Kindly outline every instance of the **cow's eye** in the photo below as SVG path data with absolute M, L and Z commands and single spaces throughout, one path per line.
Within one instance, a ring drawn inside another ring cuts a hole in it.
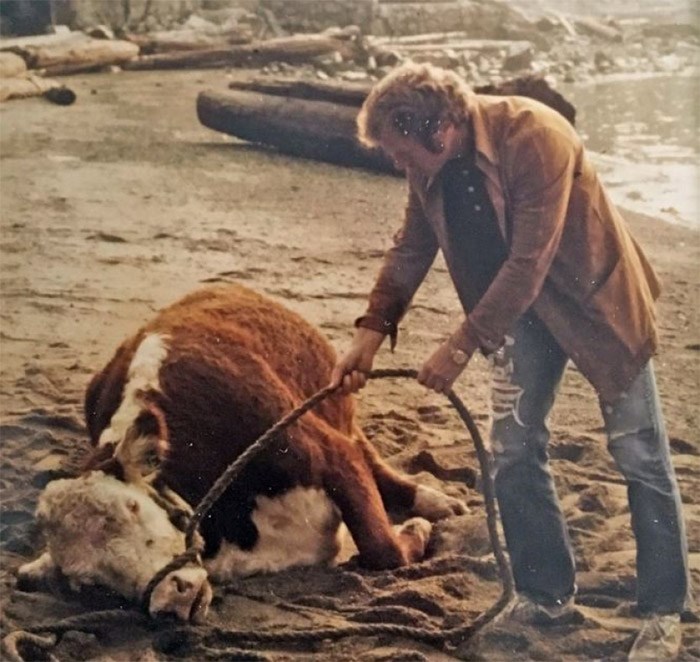
M 152 546 L 154 544 L 154 540 L 152 539 L 147 539 L 145 544 L 146 544 L 147 548 L 148 547 Z

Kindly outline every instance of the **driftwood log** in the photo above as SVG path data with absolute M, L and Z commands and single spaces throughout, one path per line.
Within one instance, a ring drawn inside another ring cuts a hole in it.
M 295 63 L 312 60 L 313 58 L 338 51 L 344 56 L 351 56 L 353 45 L 349 41 L 321 34 L 311 34 L 277 38 L 236 46 L 210 48 L 194 52 L 168 53 L 142 57 L 127 64 L 125 68 L 135 70 L 183 68 L 209 68 L 225 66 L 263 66 L 271 62 L 280 61 Z
M 371 46 L 397 46 L 427 44 L 436 44 L 443 45 L 448 42 L 455 40 L 462 40 L 467 38 L 467 33 L 463 31 L 451 31 L 449 32 L 443 32 L 423 33 L 412 35 L 379 36 L 373 35 L 369 35 L 365 38 Z
M 93 70 L 110 65 L 120 65 L 131 59 L 137 57 L 139 50 L 138 46 L 127 41 L 115 40 L 92 39 L 83 35 L 79 37 L 70 38 L 45 45 L 30 45 L 13 47 L 12 51 L 20 55 L 25 61 L 29 69 L 42 69 L 45 74 L 50 76 L 76 73 Z
M 250 80 L 233 81 L 229 83 L 229 89 L 235 89 L 259 92 L 276 96 L 285 96 L 300 99 L 327 101 L 335 103 L 360 107 L 371 90 L 372 83 L 308 80 L 300 80 L 280 78 L 261 77 Z
M 28 71 L 26 63 L 23 57 L 11 51 L 0 51 L 0 103 L 13 99 L 18 99 L 37 96 L 42 96 L 55 103 L 62 105 L 68 105 L 74 102 L 76 98 L 75 93 L 54 80 L 38 76 L 36 72 Z
M 248 30 L 237 28 L 226 31 L 210 32 L 187 29 L 168 31 L 158 31 L 145 34 L 130 34 L 125 38 L 139 46 L 141 55 L 148 55 L 162 53 L 203 50 L 218 48 L 225 48 L 232 45 L 238 45 L 251 42 L 252 38 Z
M 453 51 L 457 52 L 496 53 L 504 51 L 508 52 L 517 51 L 531 46 L 530 41 L 520 40 L 495 40 L 473 39 L 463 39 L 456 41 L 450 41 L 443 43 L 402 43 L 398 49 L 402 52 L 408 54 L 414 54 L 439 50 L 448 48 Z M 389 42 L 382 45 L 385 48 L 399 47 L 396 43 Z
M 617 29 L 608 25 L 606 25 L 592 18 L 580 18 L 576 20 L 576 26 L 582 31 L 586 33 L 612 41 L 618 42 L 622 41 L 622 33 Z
M 370 150 L 362 146 L 356 138 L 356 119 L 359 107 L 372 87 L 368 85 L 278 80 L 258 80 L 232 83 L 229 92 L 207 91 L 198 94 L 197 111 L 200 122 L 209 128 L 232 135 L 249 142 L 272 146 L 287 154 L 320 160 L 336 164 L 363 167 L 384 172 L 397 172 L 390 160 L 379 150 Z M 532 77 L 525 77 L 487 88 L 476 88 L 478 93 L 526 95 L 535 98 L 557 110 L 573 124 L 575 116 L 575 108 L 543 80 Z
M 197 100 L 197 112 L 200 122 L 209 128 L 232 135 L 253 143 L 269 145 L 289 154 L 346 166 L 357 166 L 385 172 L 396 172 L 391 162 L 380 150 L 369 150 L 361 145 L 355 135 L 357 110 L 356 106 L 262 94 L 256 92 L 231 90 L 223 92 L 213 91 L 199 93 Z
M 251 80 L 234 81 L 229 84 L 230 89 L 253 91 L 273 95 L 312 100 L 320 100 L 360 107 L 372 88 L 372 83 L 357 83 L 329 81 L 311 81 L 280 78 L 256 78 Z M 526 96 L 535 99 L 559 112 L 574 126 L 575 122 L 576 108 L 542 78 L 535 76 L 522 76 L 496 85 L 478 86 L 473 89 L 478 94 Z

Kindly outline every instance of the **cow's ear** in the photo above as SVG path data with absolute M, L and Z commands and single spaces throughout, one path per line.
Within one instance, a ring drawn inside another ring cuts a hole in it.
M 120 461 L 117 457 L 110 457 L 95 465 L 93 469 L 97 471 L 101 471 L 105 474 L 113 477 L 120 481 L 125 481 L 125 473 L 124 468 Z
M 156 441 L 152 449 L 158 462 L 162 461 L 167 457 L 170 443 L 168 426 L 165 412 L 159 400 L 163 396 L 157 392 L 143 391 L 139 391 L 137 395 L 141 402 L 143 409 L 137 420 L 136 425 L 140 432 L 146 436 L 154 437 Z
M 81 468 L 81 473 L 86 473 L 93 470 L 103 470 L 102 467 L 113 458 L 116 446 L 115 442 L 108 442 L 94 448 L 93 450 L 84 461 Z
M 167 454 L 168 442 L 168 433 L 165 414 L 159 402 L 159 393 L 146 390 L 137 390 L 135 396 L 139 405 L 139 411 L 120 442 L 116 446 L 115 457 L 121 465 L 123 470 L 122 481 L 138 483 L 143 477 L 157 471 L 161 462 Z
M 125 481 L 125 475 L 124 468 L 119 460 L 115 455 L 116 445 L 114 442 L 109 442 L 95 448 L 83 465 L 82 472 L 85 473 L 91 471 L 102 471 L 104 474 L 112 476 L 120 481 Z

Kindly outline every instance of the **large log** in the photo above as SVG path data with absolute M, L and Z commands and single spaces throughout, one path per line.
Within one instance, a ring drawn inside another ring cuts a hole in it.
M 201 123 L 211 129 L 229 134 L 250 142 L 273 146 L 285 153 L 346 166 L 358 166 L 385 172 L 396 172 L 391 162 L 380 150 L 371 150 L 362 146 L 356 138 L 356 124 L 357 108 L 353 106 L 262 94 L 248 91 L 206 91 L 199 94 L 197 100 L 197 113 Z
M 132 70 L 186 68 L 210 68 L 224 66 L 261 66 L 276 61 L 283 61 L 292 63 L 308 61 L 316 57 L 338 51 L 345 55 L 349 55 L 352 48 L 348 41 L 320 34 L 309 34 L 273 39 L 237 46 L 209 49 L 188 53 L 174 53 L 146 56 L 128 63 L 125 67 Z
M 448 32 L 426 33 L 414 35 L 384 36 L 379 36 L 369 35 L 365 38 L 370 45 L 399 47 L 405 45 L 414 45 L 430 43 L 435 44 L 443 44 L 448 41 L 468 39 L 467 33 L 463 31 L 452 31 Z
M 518 40 L 498 40 L 476 39 L 462 39 L 458 40 L 450 40 L 439 43 L 434 42 L 410 44 L 408 43 L 399 44 L 388 42 L 382 45 L 386 48 L 395 48 L 401 52 L 409 54 L 414 53 L 421 53 L 439 50 L 450 49 L 454 51 L 463 52 L 495 53 L 503 51 L 508 51 L 520 49 L 531 46 L 530 41 Z
M 373 83 L 330 81 L 305 80 L 262 77 L 249 80 L 237 80 L 229 83 L 229 89 L 253 91 L 278 96 L 286 96 L 299 99 L 326 101 L 335 103 L 360 107 L 369 93 Z
M 371 89 L 372 83 L 359 83 L 299 80 L 280 78 L 255 78 L 251 80 L 233 81 L 228 86 L 232 89 L 255 91 L 267 94 L 312 100 L 320 100 L 360 107 Z M 575 122 L 576 108 L 555 90 L 541 77 L 528 75 L 512 79 L 496 85 L 477 86 L 473 89 L 478 94 L 527 96 L 535 99 L 559 112 L 574 126 Z
M 22 56 L 30 69 L 42 69 L 49 75 L 57 75 L 67 69 L 69 73 L 76 73 L 110 65 L 119 65 L 137 56 L 139 51 L 138 46 L 127 41 L 94 39 L 85 36 L 69 38 L 45 45 L 35 45 L 15 46 L 10 50 Z
M 211 129 L 229 134 L 250 142 L 272 146 L 286 153 L 342 165 L 358 166 L 385 172 L 397 173 L 391 162 L 379 149 L 370 150 L 362 146 L 356 138 L 356 119 L 359 107 L 369 91 L 370 85 L 347 85 L 278 79 L 236 82 L 230 86 L 240 88 L 226 92 L 206 91 L 199 94 L 197 101 L 197 111 L 200 122 Z M 575 108 L 542 79 L 529 76 L 511 80 L 497 86 L 476 88 L 477 93 L 531 96 L 552 107 L 574 124 Z
M 586 33 L 612 41 L 618 42 L 622 40 L 622 34 L 618 29 L 604 24 L 592 18 L 580 18 L 576 20 L 576 26 Z
M 159 31 L 146 34 L 130 34 L 126 36 L 129 41 L 138 45 L 142 55 L 161 53 L 201 50 L 217 48 L 225 48 L 232 45 L 238 45 L 251 42 L 252 38 L 249 31 L 241 28 L 237 28 L 225 32 L 221 31 L 216 33 L 187 29 L 168 31 Z
M 565 30 L 571 37 L 577 38 L 578 34 L 569 19 L 559 12 L 553 12 L 554 15 Z

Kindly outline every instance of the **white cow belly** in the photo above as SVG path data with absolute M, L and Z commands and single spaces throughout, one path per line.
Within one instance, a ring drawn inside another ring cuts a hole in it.
M 338 509 L 322 489 L 297 487 L 275 497 L 258 496 L 252 518 L 259 534 L 258 541 L 251 550 L 244 551 L 234 544 L 224 540 L 218 554 L 205 564 L 212 578 L 221 581 L 237 576 L 244 576 L 262 572 L 273 572 L 294 566 L 332 562 L 340 549 L 340 528 L 341 520 Z

